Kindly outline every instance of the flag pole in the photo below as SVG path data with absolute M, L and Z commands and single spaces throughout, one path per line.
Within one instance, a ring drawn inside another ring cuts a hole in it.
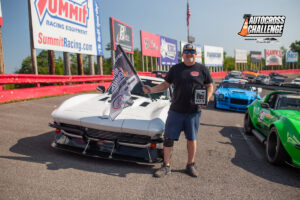
M 187 42 L 189 42 L 189 19 L 190 15 L 189 4 L 189 0 L 187 0 Z

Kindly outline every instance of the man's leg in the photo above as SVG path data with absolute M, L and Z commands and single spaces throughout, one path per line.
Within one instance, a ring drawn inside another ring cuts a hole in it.
M 188 160 L 187 164 L 189 164 L 194 163 L 195 155 L 196 154 L 197 142 L 196 140 L 187 140 L 187 146 L 188 156 Z
M 164 163 L 168 166 L 170 166 L 170 156 L 173 149 L 173 147 L 165 147 L 164 145 Z

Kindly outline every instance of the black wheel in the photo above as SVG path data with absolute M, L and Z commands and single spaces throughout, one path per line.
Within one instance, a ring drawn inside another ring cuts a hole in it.
M 283 147 L 278 134 L 276 127 L 272 127 L 268 134 L 266 148 L 266 154 L 268 162 L 275 165 L 280 165 L 284 164 L 285 161 L 290 161 L 290 157 L 289 156 Z
M 217 101 L 215 96 L 214 98 L 214 108 L 218 109 L 217 108 Z
M 252 131 L 254 127 L 252 122 L 250 118 L 248 110 L 247 110 L 245 114 L 244 123 L 244 131 L 246 135 L 251 135 L 252 133 Z

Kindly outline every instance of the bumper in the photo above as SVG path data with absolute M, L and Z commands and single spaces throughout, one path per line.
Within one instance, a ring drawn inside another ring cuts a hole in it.
M 157 163 L 163 161 L 162 145 L 163 139 L 150 140 L 152 139 L 148 136 L 144 136 L 128 134 L 113 133 L 111 132 L 95 130 L 86 130 L 78 128 L 58 125 L 54 123 L 55 124 L 48 124 L 52 127 L 58 130 L 55 134 L 55 138 L 51 146 L 55 148 L 79 154 L 87 156 L 109 159 L 117 160 L 121 160 L 129 162 L 142 163 Z
M 248 105 L 245 105 L 233 104 L 226 101 L 221 101 L 217 100 L 216 105 L 217 108 L 221 109 L 232 110 L 232 111 L 245 112 L 247 108 Z

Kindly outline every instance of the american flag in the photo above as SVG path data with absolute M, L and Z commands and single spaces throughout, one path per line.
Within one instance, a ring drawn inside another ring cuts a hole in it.
M 189 2 L 187 2 L 187 26 L 189 26 L 189 22 L 191 14 L 189 6 Z
M 1 0 L 0 1 L 0 27 L 3 26 L 2 14 L 1 9 Z

